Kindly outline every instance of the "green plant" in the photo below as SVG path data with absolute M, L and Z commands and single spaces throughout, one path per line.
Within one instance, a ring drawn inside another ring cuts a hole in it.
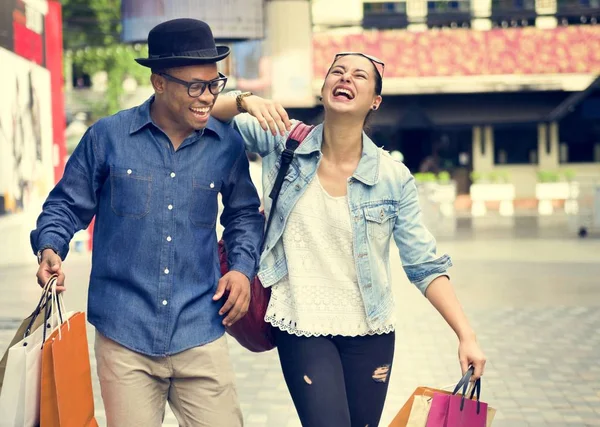
M 419 183 L 428 183 L 435 182 L 436 178 L 435 174 L 428 172 L 424 173 L 416 173 L 414 174 L 415 180 Z
M 537 172 L 537 177 L 539 182 L 542 183 L 547 183 L 558 182 L 559 178 L 559 173 L 552 171 L 545 170 L 541 170 Z
M 565 169 L 561 172 L 564 177 L 566 181 L 573 181 L 576 175 L 575 171 L 572 169 Z
M 508 183 L 510 183 L 510 176 L 509 172 L 504 170 L 499 170 L 501 171 L 497 171 L 497 175 L 499 182 L 507 184 Z
M 451 176 L 449 172 L 445 171 L 441 171 L 443 172 L 438 173 L 437 178 L 438 183 L 443 184 L 449 184 L 451 180 Z
M 498 183 L 498 182 L 500 178 L 500 173 L 497 171 L 492 171 L 488 173 L 488 180 L 492 183 Z
M 483 174 L 481 172 L 473 171 L 470 174 L 471 181 L 474 183 L 479 183 L 481 182 L 483 178 Z
M 150 72 L 147 68 L 139 66 L 134 62 L 135 58 L 148 56 L 147 45 L 143 44 L 129 45 L 121 43 L 122 26 L 121 21 L 121 0 L 61 0 L 65 30 L 63 34 L 63 46 L 66 58 L 64 62 L 65 67 L 72 67 L 73 73 L 76 77 L 86 74 L 92 77 L 98 72 L 105 71 L 107 75 L 107 85 L 106 92 L 101 100 L 90 108 L 92 112 L 92 122 L 100 117 L 115 113 L 121 108 L 121 99 L 124 93 L 123 82 L 127 77 L 132 77 L 139 83 L 145 83 L 149 81 Z M 65 75 L 71 75 L 69 70 Z

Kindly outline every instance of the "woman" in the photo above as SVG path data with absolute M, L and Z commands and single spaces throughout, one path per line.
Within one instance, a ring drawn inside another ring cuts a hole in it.
M 475 367 L 475 379 L 482 375 L 486 361 L 472 329 L 454 293 L 447 274 L 451 261 L 447 255 L 437 257 L 435 239 L 422 224 L 415 182 L 408 169 L 374 144 L 363 131 L 367 116 L 380 107 L 384 64 L 378 59 L 359 53 L 337 54 L 327 74 L 321 92 L 325 113 L 324 122 L 312 131 L 297 150 L 282 188 L 276 212 L 270 212 L 270 198 L 264 198 L 266 212 L 274 218 L 262 255 L 259 276 L 264 286 L 272 286 L 272 295 L 265 320 L 273 325 L 283 374 L 302 423 L 306 426 L 377 426 L 383 409 L 394 350 L 394 304 L 390 285 L 389 244 L 392 237 L 399 249 L 403 267 L 410 281 L 420 289 L 453 329 L 459 338 L 459 357 L 463 374 L 471 364 Z M 291 123 L 279 104 L 246 94 L 237 97 L 220 97 L 212 114 L 222 120 L 230 120 L 241 110 L 251 113 L 237 116 L 233 123 L 245 140 L 247 149 L 263 157 L 264 194 L 269 194 L 278 170 L 280 158 Z

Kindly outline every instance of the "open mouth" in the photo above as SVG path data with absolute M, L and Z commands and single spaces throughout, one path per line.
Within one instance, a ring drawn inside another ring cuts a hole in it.
M 211 108 L 209 107 L 190 107 L 190 111 L 193 113 L 196 118 L 201 119 L 207 118 L 210 112 Z
M 338 88 L 334 88 L 333 94 L 335 99 L 341 99 L 350 100 L 354 99 L 355 95 L 354 94 L 349 88 L 341 87 L 336 87 Z

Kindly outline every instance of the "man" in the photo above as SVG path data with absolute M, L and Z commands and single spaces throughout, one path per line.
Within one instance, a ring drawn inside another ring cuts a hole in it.
M 256 273 L 264 221 L 259 212 L 259 200 L 249 175 L 249 166 L 241 137 L 226 125 L 209 117 L 216 98 L 225 86 L 226 78 L 218 73 L 216 62 L 229 55 L 228 47 L 216 46 L 209 25 L 193 19 L 179 19 L 159 24 L 148 34 L 149 58 L 135 60 L 152 70 L 151 81 L 156 93 L 142 105 L 96 122 L 85 134 L 66 166 L 64 177 L 50 193 L 30 240 L 39 260 L 38 281 L 43 284 L 53 272 L 59 274 L 59 290 L 65 290 L 61 262 L 67 255 L 69 242 L 75 232 L 87 226 L 95 214 L 96 218 L 87 318 L 96 328 L 96 357 L 108 426 L 161 426 L 167 399 L 181 426 L 242 426 L 242 421 L 223 326 L 232 324 L 246 313 L 249 302 L 249 281 Z M 220 192 L 225 206 L 221 219 L 232 271 L 220 278 L 216 236 L 217 198 Z

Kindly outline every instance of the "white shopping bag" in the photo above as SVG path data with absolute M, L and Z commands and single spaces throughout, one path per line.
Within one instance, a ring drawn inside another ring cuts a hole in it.
M 50 304 L 52 309 L 50 314 L 42 325 L 9 349 L 4 381 L 0 394 L 0 427 L 37 427 L 40 422 L 40 387 L 42 346 L 44 339 L 50 335 L 60 324 L 60 318 L 56 303 Z M 47 289 L 52 286 L 51 279 L 44 289 L 44 295 L 48 294 Z M 60 313 L 65 320 L 75 313 Z M 63 297 L 57 297 L 55 293 L 53 297 L 54 301 L 60 301 Z M 43 308 L 38 316 L 47 316 Z

